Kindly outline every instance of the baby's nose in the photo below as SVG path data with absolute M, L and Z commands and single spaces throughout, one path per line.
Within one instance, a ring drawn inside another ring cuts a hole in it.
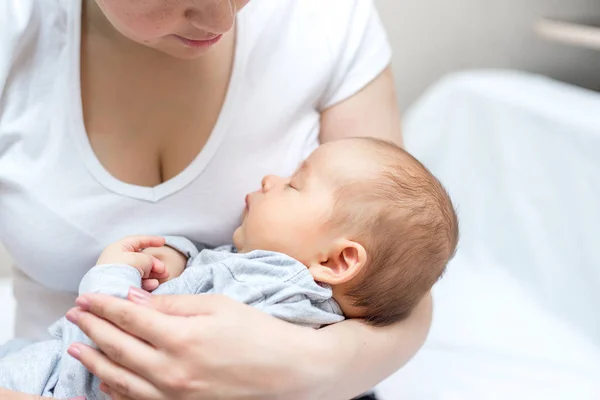
M 268 175 L 263 178 L 262 183 L 262 188 L 263 192 L 266 192 L 274 188 L 278 183 L 281 179 L 280 177 L 273 175 Z

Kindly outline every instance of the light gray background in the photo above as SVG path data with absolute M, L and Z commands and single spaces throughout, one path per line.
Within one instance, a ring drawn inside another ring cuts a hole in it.
M 533 30 L 534 23 L 540 16 L 566 16 L 573 17 L 600 16 L 600 0 L 376 0 L 394 48 L 394 67 L 400 104 L 403 111 L 422 93 L 425 88 L 445 74 L 452 71 L 476 68 L 512 68 L 541 73 L 585 87 L 600 89 L 600 51 L 588 50 L 550 42 L 536 36 Z M 5 252 L 0 247 L 0 275 L 7 273 L 10 262 Z
M 600 90 L 600 51 L 587 50 L 547 41 L 537 36 L 532 27 L 539 17 L 565 16 L 579 18 L 596 16 L 596 20 L 600 20 L 600 0 L 375 0 L 390 36 L 394 50 L 394 65 L 401 108 L 405 109 L 431 83 L 450 71 L 475 68 L 514 68 L 543 74 L 583 86 Z

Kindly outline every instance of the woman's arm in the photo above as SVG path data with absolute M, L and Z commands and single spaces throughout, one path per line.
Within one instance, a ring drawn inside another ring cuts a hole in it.
M 368 136 L 392 141 L 400 145 L 402 144 L 401 120 L 399 111 L 391 66 L 388 66 L 382 73 L 363 89 L 349 98 L 322 111 L 320 139 L 322 143 L 343 138 Z
M 16 392 L 0 388 L 0 400 L 41 400 L 42 398 L 37 396 L 33 396 Z
M 0 388 L 0 400 L 39 400 L 48 399 L 38 396 L 21 393 L 16 392 L 5 389 Z M 74 400 L 79 400 L 77 399 L 71 399 Z
M 350 399 L 358 393 L 366 392 L 407 363 L 416 353 L 425 341 L 431 323 L 432 309 L 432 302 L 431 295 L 427 295 L 420 303 L 408 319 L 394 325 L 383 328 L 375 328 L 367 325 L 357 320 L 351 320 L 322 329 L 319 333 L 324 342 L 339 343 L 339 346 L 331 347 L 339 353 L 330 355 L 334 359 L 339 358 L 339 354 L 345 354 L 349 357 L 340 365 L 322 398 L 327 399 Z M 327 359 L 322 361 L 327 364 Z
M 0 400 L 39 400 L 48 399 L 50 398 L 32 395 L 21 393 L 16 392 L 0 388 Z M 82 396 L 77 398 L 69 399 L 71 400 L 86 400 Z

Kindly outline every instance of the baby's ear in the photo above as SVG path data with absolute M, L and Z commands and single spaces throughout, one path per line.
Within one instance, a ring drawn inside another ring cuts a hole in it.
M 340 239 L 333 244 L 323 258 L 314 262 L 308 267 L 315 281 L 333 285 L 337 285 L 345 283 L 357 276 L 367 262 L 367 254 L 365 248 L 360 244 L 356 242 L 344 239 Z

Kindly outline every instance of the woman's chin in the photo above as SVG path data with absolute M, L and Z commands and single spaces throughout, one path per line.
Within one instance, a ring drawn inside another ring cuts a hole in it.
M 183 60 L 193 60 L 201 57 L 211 51 L 215 46 L 201 47 L 193 47 L 187 46 L 179 41 L 169 38 L 164 38 L 152 44 L 148 43 L 140 43 L 143 45 L 171 57 Z

